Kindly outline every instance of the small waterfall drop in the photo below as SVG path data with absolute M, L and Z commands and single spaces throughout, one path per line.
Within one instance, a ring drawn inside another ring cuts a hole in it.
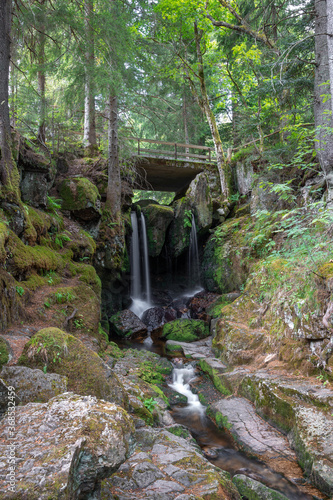
M 131 247 L 131 295 L 132 303 L 130 309 L 133 312 L 138 316 L 141 317 L 144 312 L 152 306 L 151 301 L 151 292 L 149 266 L 148 245 L 145 220 L 144 215 L 141 213 L 141 229 L 139 232 L 139 226 L 136 212 L 132 212 L 131 215 L 132 230 Z M 141 248 L 144 254 L 141 256 Z
M 202 290 L 200 276 L 200 268 L 199 255 L 197 235 L 197 231 L 194 214 L 192 214 L 192 224 L 190 236 L 189 254 L 188 261 L 188 265 L 189 285 L 191 290 L 195 290 L 194 294 L 195 293 Z
M 186 408 L 187 411 L 192 412 L 192 411 L 200 414 L 204 414 L 205 410 L 204 406 L 200 403 L 198 395 L 195 394 L 191 391 L 189 383 L 195 376 L 194 368 L 190 365 L 179 368 L 174 368 L 172 374 L 172 384 L 169 384 L 170 387 L 177 392 L 187 397 L 188 406 Z

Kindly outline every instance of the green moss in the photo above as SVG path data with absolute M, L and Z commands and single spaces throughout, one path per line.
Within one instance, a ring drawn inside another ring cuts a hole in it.
M 0 339 L 0 371 L 2 367 L 2 366 L 6 364 L 8 362 L 9 358 L 9 353 L 7 345 L 5 341 L 1 336 Z
M 319 269 L 318 273 L 322 276 L 326 278 L 332 277 L 333 275 L 333 263 L 324 263 Z
M 36 333 L 25 346 L 22 354 L 18 361 L 19 365 L 42 369 L 46 366 L 48 372 L 57 373 L 68 377 L 68 390 L 81 395 L 94 395 L 100 399 L 119 401 L 123 401 L 124 397 L 118 380 L 115 374 L 111 379 L 106 373 L 104 363 L 96 353 L 86 347 L 81 341 L 57 328 L 45 328 Z
M 11 259 L 11 266 L 13 270 L 13 274 L 17 274 L 21 275 L 33 269 L 40 271 L 61 270 L 65 267 L 67 259 L 71 258 L 72 254 L 67 252 L 60 253 L 47 247 L 37 245 L 33 247 L 26 245 L 11 231 L 10 232 L 8 243 Z
M 198 340 L 205 338 L 209 335 L 209 330 L 208 326 L 205 322 L 201 320 L 183 319 L 178 319 L 165 324 L 163 327 L 163 337 L 165 337 L 169 340 L 173 340 L 181 342 L 190 342 Z
M 6 224 L 1 222 L 0 223 L 0 263 L 3 263 L 6 259 L 7 251 L 6 253 L 5 245 L 8 239 L 9 234 L 9 230 Z
M 60 186 L 59 193 L 63 200 L 62 209 L 67 210 L 80 210 L 86 208 L 88 204 L 93 207 L 95 207 L 96 203 L 100 198 L 100 195 L 96 186 L 90 182 L 87 178 L 73 178 L 64 180 Z
M 224 395 L 226 396 L 231 395 L 231 393 L 228 388 L 224 386 L 222 375 L 217 371 L 219 370 L 214 369 L 203 359 L 199 360 L 199 365 L 202 371 L 208 374 L 212 381 L 216 389 Z
M 179 437 L 181 437 L 185 439 L 191 438 L 191 435 L 188 429 L 179 425 L 180 426 L 168 427 L 167 431 Z

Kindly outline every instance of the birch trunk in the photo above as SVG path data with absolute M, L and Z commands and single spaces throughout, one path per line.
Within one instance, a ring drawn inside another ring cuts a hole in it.
M 333 137 L 332 130 L 328 128 L 333 126 L 332 113 L 332 99 L 323 99 L 323 94 L 331 93 L 333 83 L 333 79 L 331 79 L 331 85 L 327 83 L 333 76 L 332 62 L 333 52 L 329 53 L 329 45 L 332 51 L 332 36 L 327 34 L 332 32 L 332 18 L 333 0 L 315 0 L 315 7 L 316 16 L 315 21 L 315 56 L 316 60 L 315 83 L 315 95 L 314 110 L 317 140 L 316 145 L 317 156 L 319 160 L 321 167 L 325 175 L 329 194 L 328 201 L 333 201 Z
M 183 96 L 183 116 L 184 130 L 184 134 L 185 144 L 189 144 L 188 124 L 187 121 L 187 112 L 186 99 L 186 95 L 184 91 Z M 189 154 L 189 148 L 185 148 L 185 153 Z
M 110 210 L 112 217 L 114 221 L 118 219 L 120 222 L 121 206 L 121 183 L 119 159 L 118 148 L 118 108 L 117 97 L 110 95 L 109 100 L 108 132 L 108 175 L 107 198 L 107 205 Z
M 41 143 L 45 145 L 46 135 L 46 109 L 45 86 L 46 77 L 45 74 L 45 24 L 44 20 L 45 12 L 44 13 L 45 0 L 40 0 L 41 12 L 41 21 L 39 26 L 38 43 L 38 72 L 37 76 L 38 80 L 38 90 L 40 98 L 40 111 L 38 131 L 38 138 Z
M 85 148 L 92 150 L 96 147 L 97 143 L 96 136 L 95 113 L 94 81 L 93 75 L 94 71 L 94 33 L 92 24 L 93 8 L 93 0 L 85 0 L 85 24 L 86 42 L 85 65 L 85 95 L 84 118 L 84 129 L 83 144 Z
M 205 81 L 203 58 L 200 43 L 200 34 L 195 22 L 194 28 L 196 47 L 198 62 L 198 72 L 201 95 L 201 106 L 206 116 L 210 129 L 214 144 L 216 154 L 218 171 L 219 173 L 222 196 L 226 199 L 230 196 L 230 191 L 228 183 L 229 171 L 229 165 L 226 161 L 215 117 L 211 109 Z

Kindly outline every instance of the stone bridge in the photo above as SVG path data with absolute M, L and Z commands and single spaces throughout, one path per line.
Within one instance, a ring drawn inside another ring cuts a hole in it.
M 166 191 L 179 193 L 185 192 L 191 181 L 210 164 L 216 166 L 216 161 L 214 149 L 206 146 L 176 143 L 130 137 L 129 139 L 136 141 L 137 148 L 132 156 L 135 162 L 135 166 L 137 171 L 137 182 L 142 190 Z M 142 147 L 142 143 L 146 143 L 151 144 L 150 149 Z M 167 145 L 168 150 L 164 149 Z

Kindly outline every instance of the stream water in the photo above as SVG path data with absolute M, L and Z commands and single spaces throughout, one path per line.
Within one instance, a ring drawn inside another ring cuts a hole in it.
M 283 476 L 272 470 L 268 466 L 256 459 L 247 457 L 244 453 L 236 450 L 233 440 L 227 433 L 219 430 L 211 420 L 206 415 L 205 407 L 201 404 L 197 395 L 193 393 L 190 387 L 190 381 L 196 378 L 194 367 L 190 364 L 179 367 L 174 367 L 172 375 L 172 383 L 168 385 L 174 390 L 187 397 L 187 405 L 183 406 L 177 405 L 173 407 L 172 416 L 176 422 L 183 425 L 188 428 L 192 435 L 203 450 L 207 458 L 216 466 L 228 472 L 233 476 L 236 474 L 243 474 L 259 481 L 269 487 L 279 491 L 291 500 L 312 500 L 312 496 L 300 491 L 296 485 L 292 483 Z

